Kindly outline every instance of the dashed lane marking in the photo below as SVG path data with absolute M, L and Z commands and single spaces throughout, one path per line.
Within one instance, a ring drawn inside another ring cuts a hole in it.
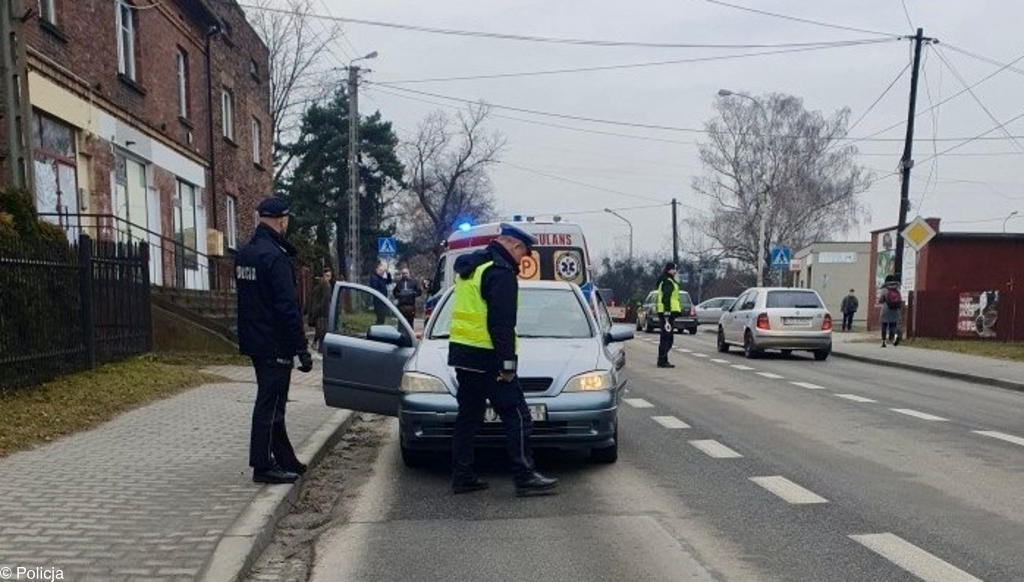
M 733 364 L 731 367 L 738 370 L 747 371 L 754 370 L 754 368 L 748 366 L 742 365 Z
M 654 405 L 647 401 L 641 398 L 623 398 L 623 401 L 635 408 L 653 408 Z
M 891 533 L 851 535 L 849 537 L 926 582 L 981 582 L 979 579 L 901 538 Z
M 790 384 L 810 390 L 824 390 L 825 388 L 819 385 L 811 383 L 803 382 L 798 382 L 794 381 Z
M 691 426 L 679 419 L 673 416 L 652 416 L 651 418 L 665 428 L 670 429 L 689 429 Z
M 771 379 L 783 379 L 784 377 L 780 375 L 772 373 L 766 372 L 757 372 L 756 374 L 763 377 Z
M 948 421 L 948 419 L 930 414 L 911 409 L 891 408 L 892 411 L 924 420 L 933 421 Z
M 684 348 L 675 348 L 676 350 L 677 351 L 681 353 L 690 353 L 693 351 L 692 350 Z
M 836 396 L 848 400 L 855 402 L 862 403 L 874 403 L 878 401 L 868 398 L 867 398 L 853 394 L 833 394 Z
M 797 484 L 781 476 L 763 476 L 761 477 L 750 477 L 750 480 L 791 504 L 807 504 L 828 503 L 828 500 Z
M 741 458 L 742 455 L 723 444 L 715 440 L 707 439 L 709 440 L 689 440 L 689 444 L 713 458 Z
M 1019 445 L 1024 446 L 1024 438 L 996 431 L 979 431 L 971 431 L 977 434 L 1001 440 Z
M 706 354 L 700 353 L 692 353 L 691 355 L 698 358 L 706 358 L 710 357 Z
M 714 358 L 709 360 L 709 361 L 720 364 L 727 364 L 728 362 L 729 361 L 722 359 Z

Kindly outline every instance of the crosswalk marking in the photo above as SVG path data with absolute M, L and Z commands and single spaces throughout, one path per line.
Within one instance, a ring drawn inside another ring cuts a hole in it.
M 689 440 L 689 444 L 713 458 L 741 458 L 742 455 L 723 444 L 715 440 L 709 439 L 704 440 Z
M 1024 438 L 996 431 L 979 431 L 975 430 L 974 433 L 985 436 L 998 439 L 1019 445 L 1024 446 Z
M 652 408 L 654 405 L 647 401 L 641 398 L 623 398 L 622 400 L 631 406 L 635 408 Z
M 738 370 L 747 371 L 754 370 L 754 368 L 747 366 L 743 365 L 739 365 L 733 364 L 735 365 L 731 365 L 731 367 Z
M 652 416 L 651 419 L 668 429 L 686 429 L 691 428 L 691 426 L 679 419 L 673 416 Z
M 692 353 L 691 355 L 698 358 L 706 358 L 710 357 L 706 354 L 700 353 Z
M 715 358 L 713 358 L 709 360 L 709 361 L 720 364 L 727 364 L 728 362 L 727 360 Z
M 676 348 L 676 351 L 683 353 L 690 353 L 693 351 L 685 348 Z
M 948 421 L 948 419 L 911 409 L 890 408 L 892 411 L 924 420 L 935 421 Z
M 828 500 L 793 482 L 781 476 L 765 476 L 761 477 L 750 477 L 750 480 L 781 498 L 791 504 L 805 504 L 828 503 Z
M 785 378 L 782 376 L 777 374 L 766 372 L 757 372 L 756 374 L 763 377 L 773 379 L 780 379 Z
M 822 390 L 825 388 L 819 385 L 805 382 L 798 382 L 792 381 L 791 384 L 796 386 L 811 390 Z
M 837 397 L 860 403 L 873 403 L 878 401 L 868 398 L 867 398 L 853 394 L 835 394 Z
M 851 535 L 849 537 L 926 582 L 981 582 L 979 579 L 901 538 L 891 533 Z

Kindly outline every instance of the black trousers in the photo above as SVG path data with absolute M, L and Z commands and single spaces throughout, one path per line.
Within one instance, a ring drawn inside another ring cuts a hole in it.
M 660 337 L 658 355 L 658 364 L 668 363 L 668 355 L 674 343 L 674 316 L 669 316 L 662 320 L 660 330 Z M 668 327 L 666 332 L 666 322 Z
M 890 342 L 894 342 L 899 332 L 898 323 L 894 322 L 895 323 L 882 323 L 881 326 L 882 339 L 883 343 L 888 339 Z
M 855 312 L 843 313 L 843 318 L 842 331 L 851 331 L 853 323 Z
M 505 434 L 506 448 L 511 461 L 515 480 L 520 481 L 528 479 L 534 472 L 532 453 L 528 440 L 532 430 L 531 415 L 518 379 L 508 383 L 498 382 L 496 373 L 481 373 L 458 369 L 457 374 L 459 385 L 457 396 L 459 409 L 454 428 L 452 445 L 453 465 L 453 480 L 459 482 L 474 479 L 474 437 L 484 421 L 488 400 L 501 419 Z
M 249 464 L 256 472 L 269 470 L 277 466 L 287 469 L 296 467 L 299 463 L 286 432 L 285 415 L 292 368 L 290 359 L 286 364 L 272 358 L 252 358 L 256 374 L 258 389 L 252 417 Z

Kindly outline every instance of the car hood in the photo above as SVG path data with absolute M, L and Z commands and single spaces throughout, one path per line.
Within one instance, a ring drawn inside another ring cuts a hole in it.
M 603 353 L 603 347 L 599 338 L 564 339 L 558 338 L 521 338 L 518 345 L 519 366 L 518 375 L 523 378 L 553 378 L 549 394 L 558 393 L 569 379 L 576 375 L 598 369 L 610 369 L 612 364 Z M 423 340 L 407 365 L 405 370 L 433 375 L 444 380 L 450 392 L 455 393 L 457 385 L 455 370 L 448 365 L 449 342 L 445 340 Z

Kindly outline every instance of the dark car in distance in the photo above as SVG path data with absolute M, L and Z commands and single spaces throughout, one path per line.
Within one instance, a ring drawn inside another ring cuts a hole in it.
M 660 307 L 656 305 L 658 295 L 657 291 L 651 291 L 637 312 L 636 330 L 643 330 L 649 333 L 653 332 L 661 327 L 661 320 Z M 680 290 L 680 299 L 681 315 L 674 320 L 674 329 L 678 334 L 685 330 L 691 334 L 697 334 L 698 323 L 696 310 L 688 292 Z

